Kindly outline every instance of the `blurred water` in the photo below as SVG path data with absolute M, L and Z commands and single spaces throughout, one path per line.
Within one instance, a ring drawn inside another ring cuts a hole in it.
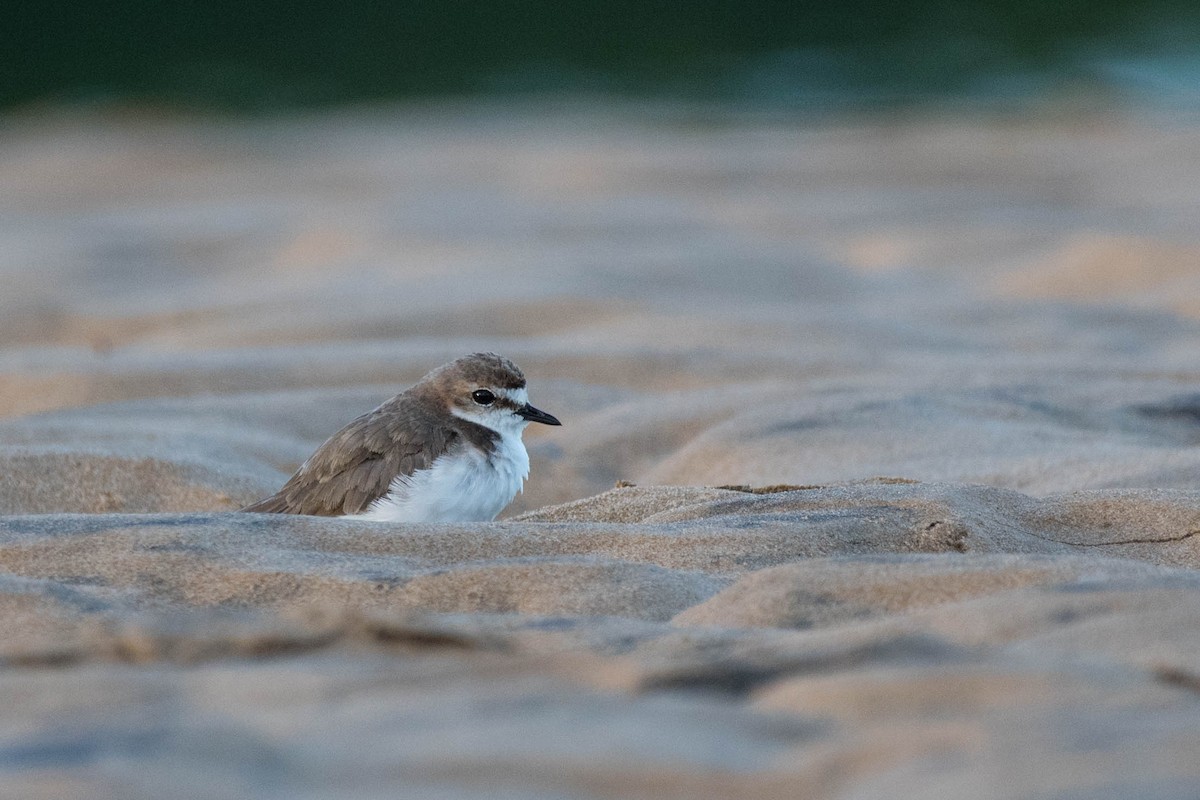
M 980 0 L 976 2 L 863 0 L 837 2 L 608 0 L 531 0 L 510 4 L 471 0 L 416 0 L 385 5 L 368 0 L 235 2 L 231 0 L 97 0 L 91 3 L 7 4 L 0 29 L 0 107 L 110 102 L 255 111 L 433 96 L 588 93 L 695 99 L 783 108 L 842 108 L 960 100 L 1017 101 L 1071 95 L 1195 106 L 1200 100 L 1200 5 L 1176 0 Z

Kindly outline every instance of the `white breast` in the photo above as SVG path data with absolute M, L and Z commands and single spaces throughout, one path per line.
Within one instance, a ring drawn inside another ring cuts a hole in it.
M 351 516 L 365 520 L 411 522 L 448 522 L 491 521 L 520 492 L 529 472 L 528 455 L 518 432 L 500 436 L 495 450 L 489 455 L 471 446 L 458 448 L 436 459 L 429 469 L 395 479 L 386 495 L 373 503 L 365 512 Z

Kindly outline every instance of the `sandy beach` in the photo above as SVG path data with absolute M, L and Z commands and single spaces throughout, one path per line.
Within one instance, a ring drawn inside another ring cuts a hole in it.
M 1200 154 L 1200 120 L 1143 110 L 822 118 L 578 103 L 536 107 L 444 104 L 252 121 L 132 115 L 11 117 L 0 132 L 0 616 L 0 798 L 711 798 L 1191 800 L 1200 784 Z M 477 349 L 504 353 L 525 369 L 532 402 L 564 423 L 525 432 L 532 468 L 524 493 L 494 523 L 410 525 L 236 512 L 275 490 L 328 435 L 446 361 Z

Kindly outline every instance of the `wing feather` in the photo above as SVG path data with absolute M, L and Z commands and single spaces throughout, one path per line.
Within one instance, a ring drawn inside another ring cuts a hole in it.
M 361 513 L 386 494 L 394 479 L 426 468 L 458 440 L 458 433 L 449 427 L 438 424 L 439 417 L 416 398 L 403 394 L 354 420 L 327 440 L 297 471 L 277 493 L 242 509 L 247 512 L 280 513 L 332 516 Z

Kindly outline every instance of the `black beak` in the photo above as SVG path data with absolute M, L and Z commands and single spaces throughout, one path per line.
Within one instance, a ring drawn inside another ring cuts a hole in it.
M 531 422 L 536 422 L 560 427 L 561 423 L 557 418 L 526 403 L 524 406 L 516 411 L 517 415 Z

